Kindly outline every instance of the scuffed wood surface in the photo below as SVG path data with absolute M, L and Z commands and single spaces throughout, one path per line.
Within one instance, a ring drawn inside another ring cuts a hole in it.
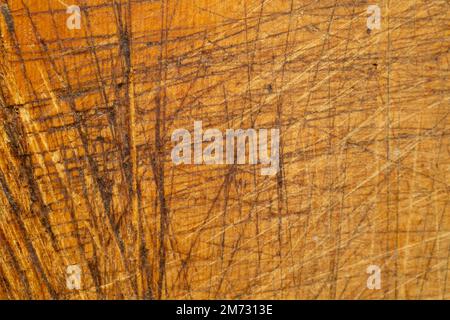
M 368 1 L 358 0 L 90 0 L 86 1 L 28 0 L 1 0 L 0 43 L 0 298 L 7 299 L 140 299 L 195 298 L 348 299 L 450 298 L 449 260 L 450 250 L 449 169 L 449 1 L 440 0 L 377 1 L 382 13 L 382 29 L 368 32 L 366 25 Z M 205 128 L 281 128 L 282 138 L 282 170 L 276 177 L 260 176 L 258 167 L 248 165 L 174 166 L 170 160 L 171 134 L 177 127 L 192 130 L 193 120 L 202 120 Z M 76 263 L 82 268 L 82 290 L 66 289 L 66 267 Z M 66 26 L 66 4 L 82 7 L 81 30 L 69 30 Z M 383 285 L 379 291 L 366 288 L 368 265 L 380 265 Z

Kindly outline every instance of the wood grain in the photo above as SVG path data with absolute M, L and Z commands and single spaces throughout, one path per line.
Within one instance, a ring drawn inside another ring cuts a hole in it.
M 450 212 L 449 69 L 449 2 L 445 0 L 366 1 L 362 0 L 63 0 L 0 0 L 0 299 L 449 299 Z M 180 127 L 192 130 L 194 120 L 202 120 L 204 128 L 279 128 L 281 132 L 281 171 L 275 176 L 261 176 L 257 165 L 174 165 L 170 157 L 172 132 Z M 69 290 L 66 286 L 66 267 L 78 264 L 82 270 L 82 290 Z M 81 7 L 81 30 L 66 28 L 66 7 L 73 4 Z M 381 30 L 367 30 L 367 6 L 377 3 L 381 9 Z M 381 267 L 381 290 L 368 290 L 366 268 L 372 264 Z

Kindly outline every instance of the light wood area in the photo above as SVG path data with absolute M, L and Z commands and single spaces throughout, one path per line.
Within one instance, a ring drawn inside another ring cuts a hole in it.
M 448 0 L 86 0 L 0 0 L 0 299 L 450 299 L 450 184 L 449 53 L 450 21 Z M 194 121 L 203 121 L 203 129 L 280 129 L 280 171 L 274 176 L 260 175 L 261 165 L 175 165 L 171 160 L 172 132 L 182 127 L 192 132 Z M 81 267 L 81 288 L 73 291 L 67 285 L 67 267 L 75 265 Z M 377 4 L 381 11 L 381 29 L 367 29 L 368 6 Z M 67 7 L 74 4 L 81 8 L 80 29 L 69 29 Z M 368 266 L 380 267 L 381 289 L 368 289 Z

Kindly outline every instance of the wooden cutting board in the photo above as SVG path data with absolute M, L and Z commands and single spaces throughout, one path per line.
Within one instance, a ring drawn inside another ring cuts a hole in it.
M 0 299 L 450 299 L 449 257 L 450 243 L 449 1 L 277 0 L 41 0 L 0 0 Z M 175 164 L 170 154 L 174 147 L 171 135 L 180 128 L 193 133 L 195 121 L 202 121 L 203 130 L 276 129 L 280 132 L 279 169 L 275 175 L 261 175 L 261 164 Z

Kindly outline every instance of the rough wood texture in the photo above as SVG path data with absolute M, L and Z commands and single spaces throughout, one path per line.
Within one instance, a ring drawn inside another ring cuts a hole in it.
M 449 167 L 450 163 L 449 124 L 449 2 L 445 0 L 364 1 L 360 0 L 38 0 L 0 0 L 0 299 L 115 299 L 218 298 L 351 299 L 450 298 L 449 259 L 450 252 Z M 172 165 L 170 135 L 176 128 L 192 128 L 194 119 L 211 128 L 281 128 L 281 172 L 275 177 L 260 175 L 258 165 Z M 82 290 L 69 290 L 66 286 L 66 266 L 78 264 L 82 270 Z M 367 31 L 367 6 L 376 3 L 381 7 L 381 30 Z M 81 6 L 81 30 L 68 30 L 66 5 Z M 369 290 L 366 286 L 368 265 L 381 266 L 381 290 Z

